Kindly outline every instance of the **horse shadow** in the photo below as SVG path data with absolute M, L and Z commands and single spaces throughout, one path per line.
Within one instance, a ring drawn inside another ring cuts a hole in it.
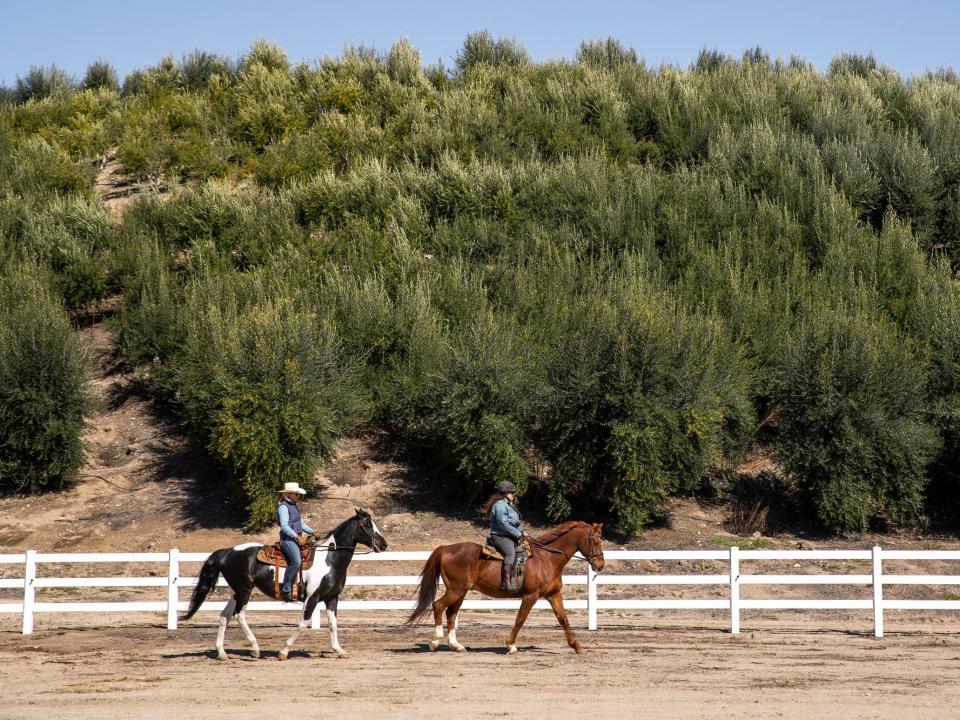
M 164 654 L 160 657 L 167 659 L 205 658 L 216 661 L 218 656 L 215 649 L 207 650 Z M 259 659 L 252 656 L 252 652 L 248 649 L 228 650 L 229 660 L 254 661 Z M 289 654 L 289 659 L 295 659 L 299 658 L 308 659 L 316 656 L 305 650 L 292 650 Z M 277 660 L 279 656 L 279 651 L 261 650 L 259 660 L 272 659 Z M 323 656 L 322 652 L 319 656 Z
M 417 643 L 414 647 L 396 648 L 390 648 L 388 652 L 398 655 L 414 655 L 444 652 L 457 653 L 444 644 L 438 647 L 436 651 L 431 651 L 427 642 Z M 472 646 L 467 649 L 466 653 L 504 655 L 508 654 L 507 648 L 502 646 L 492 646 L 486 647 Z M 538 649 L 532 646 L 517 646 L 520 651 Z

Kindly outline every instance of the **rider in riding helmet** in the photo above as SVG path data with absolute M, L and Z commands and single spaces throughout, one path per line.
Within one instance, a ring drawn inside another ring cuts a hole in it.
M 305 542 L 308 536 L 313 534 L 313 530 L 302 520 L 298 504 L 300 496 L 307 493 L 295 482 L 287 482 L 281 492 L 282 497 L 277 510 L 277 518 L 280 529 L 280 547 L 287 562 L 287 566 L 281 588 L 281 599 L 285 601 L 291 601 L 292 584 L 301 565 L 301 544 Z
M 514 580 L 514 566 L 516 551 L 516 544 L 520 543 L 526 534 L 521 526 L 522 518 L 513 503 L 517 487 L 511 482 L 505 481 L 499 484 L 497 490 L 499 498 L 494 502 L 490 510 L 490 541 L 494 546 L 504 557 L 501 572 L 501 582 L 500 589 L 510 593 Z

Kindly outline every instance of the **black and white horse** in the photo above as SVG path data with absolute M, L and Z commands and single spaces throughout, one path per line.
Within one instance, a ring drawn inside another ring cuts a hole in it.
M 279 660 L 285 660 L 299 633 L 307 627 L 318 602 L 325 602 L 332 648 L 340 657 L 346 654 L 338 642 L 336 613 L 339 596 L 345 585 L 348 566 L 358 545 L 364 545 L 376 552 L 386 550 L 387 543 L 369 512 L 358 507 L 355 514 L 332 530 L 317 537 L 326 538 L 318 542 L 312 567 L 303 573 L 306 600 L 296 629 L 279 652 Z M 257 561 L 256 556 L 262 545 L 257 543 L 247 543 L 215 551 L 208 558 L 202 568 L 184 620 L 191 618 L 199 609 L 222 573 L 234 595 L 221 613 L 216 647 L 219 660 L 227 659 L 224 647 L 225 629 L 234 614 L 251 645 L 253 658 L 260 657 L 259 645 L 245 618 L 245 609 L 254 587 L 273 598 L 275 585 L 275 566 Z

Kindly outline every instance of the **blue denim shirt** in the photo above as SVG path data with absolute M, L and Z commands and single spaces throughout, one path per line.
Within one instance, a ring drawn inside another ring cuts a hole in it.
M 518 541 L 522 535 L 522 529 L 521 525 L 522 519 L 514 505 L 505 499 L 500 499 L 493 506 L 491 510 L 490 526 L 490 530 L 492 534 L 504 535 Z
M 282 502 L 278 508 L 278 520 L 280 527 L 280 534 L 281 538 L 296 539 L 298 534 L 290 527 L 290 514 L 288 509 Z M 312 534 L 313 530 L 301 519 L 302 528 L 305 533 Z

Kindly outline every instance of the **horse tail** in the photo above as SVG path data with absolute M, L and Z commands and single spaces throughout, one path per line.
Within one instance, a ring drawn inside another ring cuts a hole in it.
M 192 594 L 188 610 L 181 620 L 189 620 L 199 609 L 210 592 L 216 585 L 221 570 L 223 557 L 233 548 L 225 548 L 212 553 L 205 562 L 200 572 L 197 583 Z
M 413 625 L 419 623 L 430 610 L 434 602 L 440 573 L 442 546 L 435 549 L 425 563 L 421 572 L 421 581 L 419 585 L 417 604 L 414 610 L 405 622 L 406 625 Z

